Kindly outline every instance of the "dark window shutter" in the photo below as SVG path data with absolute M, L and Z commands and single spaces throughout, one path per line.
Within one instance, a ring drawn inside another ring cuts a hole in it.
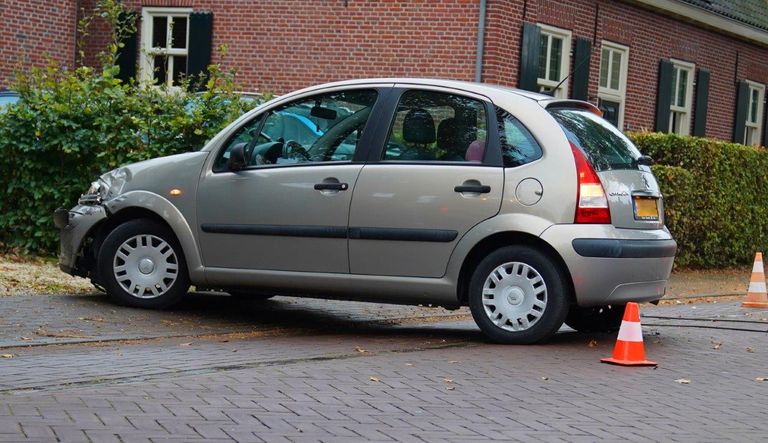
M 703 137 L 705 136 L 708 105 L 708 99 L 710 76 L 710 72 L 706 70 L 700 69 L 697 76 L 697 81 L 695 95 L 695 109 L 694 118 L 693 135 Z
M 194 84 L 206 71 L 208 66 L 211 62 L 212 48 L 213 14 L 209 12 L 194 12 L 190 14 L 189 23 L 189 52 L 187 64 L 187 76 L 191 78 Z
M 657 103 L 656 112 L 655 131 L 660 132 L 669 132 L 669 123 L 672 94 L 672 87 L 673 65 L 669 60 L 660 60 L 657 94 Z
M 768 107 L 767 109 L 768 104 L 764 100 L 763 107 L 763 130 L 761 142 L 761 146 L 765 146 L 768 142 Z
M 574 57 L 573 86 L 572 98 L 580 100 L 588 100 L 589 74 L 590 69 L 591 43 L 590 39 L 578 37 L 576 39 Z
M 538 59 L 541 36 L 539 27 L 532 23 L 525 22 L 523 25 L 523 31 L 521 51 L 519 79 L 518 85 L 520 89 L 538 92 L 537 77 L 538 79 Z
M 744 139 L 749 101 L 749 84 L 745 81 L 738 81 L 736 107 L 733 134 L 733 141 L 736 143 L 744 143 Z
M 138 44 L 138 31 L 122 39 L 123 47 L 118 49 L 116 63 L 121 69 L 117 77 L 126 83 L 136 76 L 136 71 Z M 136 12 L 123 12 L 118 19 L 122 23 L 132 22 L 135 24 L 137 20 Z

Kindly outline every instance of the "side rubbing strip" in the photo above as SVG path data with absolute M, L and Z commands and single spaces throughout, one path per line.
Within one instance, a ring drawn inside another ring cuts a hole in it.
M 247 235 L 280 236 L 303 237 L 338 238 L 347 238 L 347 228 L 340 226 L 323 226 L 301 225 L 257 225 L 235 224 L 202 224 L 201 228 L 203 232 L 212 233 Z
M 587 257 L 610 258 L 654 258 L 671 257 L 675 255 L 677 248 L 675 240 L 631 240 L 609 239 L 573 239 L 572 244 L 573 248 L 580 256 Z
M 402 241 L 441 242 L 447 243 L 452 241 L 458 236 L 458 232 L 454 230 L 420 229 L 395 228 L 353 227 L 349 229 L 349 238 L 354 239 L 379 240 Z

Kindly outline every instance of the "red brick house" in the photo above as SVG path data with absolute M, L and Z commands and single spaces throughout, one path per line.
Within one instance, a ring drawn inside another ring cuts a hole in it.
M 608 118 L 625 129 L 647 129 L 705 136 L 765 145 L 765 86 L 768 82 L 768 2 L 764 0 L 338 0 L 124 0 L 127 7 L 135 12 L 139 31 L 122 56 L 123 73 L 173 84 L 182 74 L 195 74 L 210 61 L 237 68 L 244 89 L 279 93 L 321 82 L 358 77 L 413 76 L 477 80 L 534 90 L 547 90 L 558 96 L 585 99 L 599 104 Z M 91 9 L 96 0 L 53 0 L 48 2 L 0 0 L 0 86 L 8 82 L 12 69 L 20 62 L 25 66 L 41 64 L 44 53 L 71 67 L 75 62 L 75 25 L 79 8 Z M 86 41 L 87 57 L 92 63 L 108 32 L 96 22 Z M 227 44 L 229 53 L 222 60 L 216 48 Z

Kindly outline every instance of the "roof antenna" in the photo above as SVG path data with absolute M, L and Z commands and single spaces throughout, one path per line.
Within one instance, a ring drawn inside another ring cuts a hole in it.
M 569 74 L 559 82 L 556 87 L 547 92 L 547 95 L 554 96 L 555 91 L 560 88 L 561 85 L 570 78 L 573 73 L 580 68 L 584 63 L 586 61 L 590 59 L 590 57 L 584 57 L 574 68 L 571 72 L 567 73 Z

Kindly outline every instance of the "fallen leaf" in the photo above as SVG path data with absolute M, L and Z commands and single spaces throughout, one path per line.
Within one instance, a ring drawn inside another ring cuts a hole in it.
M 409 366 L 411 367 L 415 365 L 412 363 L 405 363 L 405 366 Z
M 13 354 L 1 354 L 0 357 L 8 359 L 14 358 L 16 356 Z
M 588 347 L 592 347 L 591 348 L 599 346 L 597 340 L 593 340 L 595 339 L 591 340 L 590 340 L 588 344 Z
M 712 340 L 711 342 L 712 346 L 713 344 L 712 349 L 717 350 L 719 350 L 723 343 Z
M 371 377 L 370 375 L 369 380 L 373 382 L 378 382 L 380 381 L 379 378 L 372 376 Z
M 359 347 L 355 347 L 354 351 L 361 353 L 367 353 L 368 351 L 364 349 Z
M 449 390 L 455 390 L 455 387 L 453 386 L 447 386 L 446 389 Z
M 458 361 L 456 360 L 452 360 L 448 362 L 452 364 L 458 363 Z
M 682 384 L 689 384 L 692 382 L 688 379 L 682 378 L 678 379 L 676 379 L 675 382 Z
M 179 344 L 179 346 L 186 347 L 190 346 L 193 343 L 191 342 L 185 342 L 187 343 L 183 343 Z
M 238 349 L 232 349 L 231 353 L 232 352 L 234 353 L 238 352 Z
M 443 381 L 447 383 L 452 383 L 454 382 L 453 379 L 448 378 L 444 378 Z
M 24 336 L 19 337 L 21 338 L 21 340 L 27 341 L 32 340 L 32 338 Z
M 547 381 L 549 380 L 549 377 L 541 377 L 542 380 Z
M 768 381 L 768 377 L 757 377 L 755 380 L 759 382 L 763 382 Z
M 745 351 L 749 353 L 753 353 L 754 352 L 752 348 L 751 347 L 747 347 L 746 346 Z

